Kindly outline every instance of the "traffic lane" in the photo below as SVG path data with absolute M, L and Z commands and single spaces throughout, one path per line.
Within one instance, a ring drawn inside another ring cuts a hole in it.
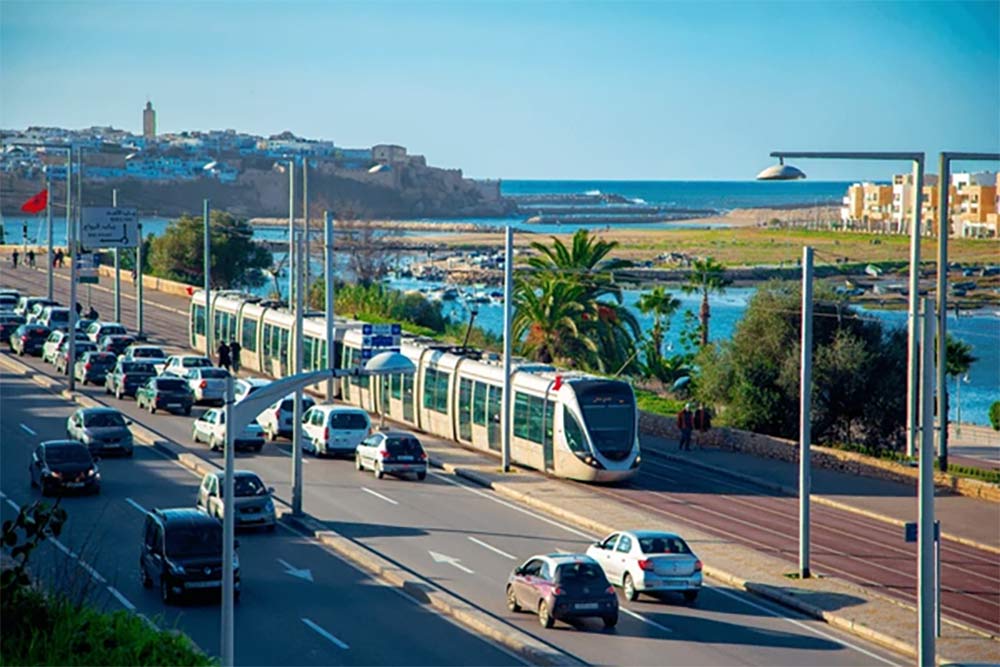
M 242 531 L 240 554 L 244 590 L 237 614 L 237 660 L 242 664 L 375 664 L 520 664 L 512 655 L 462 630 L 440 616 L 387 587 L 378 584 L 303 536 L 285 530 L 273 535 Z M 194 505 L 198 480 L 193 474 L 144 447 L 136 448 L 136 461 L 114 461 L 133 468 L 121 474 L 120 490 L 108 483 L 99 497 L 114 509 L 114 520 L 109 522 L 106 508 L 88 511 L 73 505 L 71 515 L 77 524 L 93 524 L 99 528 L 89 538 L 102 544 L 135 545 L 135 555 L 108 554 L 90 564 L 119 581 L 119 590 L 149 616 L 163 609 L 155 592 L 143 590 L 136 574 L 144 508 Z M 165 619 L 171 628 L 175 623 L 211 652 L 217 646 L 219 634 L 219 606 L 210 602 L 166 609 L 177 617 Z M 40 417 L 25 413 L 4 415 L 5 425 L 13 416 L 45 438 L 57 437 L 71 406 L 66 406 L 62 415 L 55 414 L 57 405 L 44 405 L 48 416 Z M 383 613 L 392 616 L 394 641 L 388 646 L 379 645 L 385 631 Z M 283 628 L 281 642 L 268 641 L 268 631 L 276 624 Z M 429 636 L 441 637 L 445 642 L 429 644 L 423 641 Z M 110 480 L 123 471 L 108 470 L 103 477 Z M 30 392 L 32 383 L 24 385 L 13 389 Z

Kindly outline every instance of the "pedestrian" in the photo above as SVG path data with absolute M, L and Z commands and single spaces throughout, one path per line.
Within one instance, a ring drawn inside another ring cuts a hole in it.
M 131 274 L 132 282 L 136 284 L 137 278 L 137 272 L 136 267 L 133 266 L 131 270 Z
M 17 269 L 18 265 L 19 255 L 19 251 L 15 247 L 11 256 L 12 257 L 13 269 Z
M 231 366 L 230 349 L 224 341 L 220 341 L 217 349 L 218 361 L 219 367 L 224 368 L 228 371 Z
M 80 302 L 76 302 L 75 306 L 75 310 L 78 318 L 81 317 L 82 310 L 82 306 Z
M 229 343 L 232 369 L 233 373 L 238 374 L 241 366 L 241 346 L 238 341 L 234 340 Z
M 99 315 L 95 308 L 91 305 L 86 315 L 86 319 L 93 320 L 99 320 Z
M 677 426 L 680 432 L 679 450 L 691 450 L 691 437 L 694 424 L 694 416 L 691 410 L 691 403 L 687 403 L 684 408 L 677 416 Z
M 36 254 L 33 248 L 32 248 L 27 251 L 26 257 L 27 255 L 28 265 L 31 268 L 36 268 Z
M 699 403 L 694 415 L 694 427 L 699 433 L 704 434 L 708 432 L 711 428 L 711 414 L 709 409 L 703 404 Z M 701 439 L 698 443 L 702 444 Z
M 53 268 L 63 268 L 64 264 L 64 254 L 62 249 L 57 249 L 54 254 L 53 261 Z

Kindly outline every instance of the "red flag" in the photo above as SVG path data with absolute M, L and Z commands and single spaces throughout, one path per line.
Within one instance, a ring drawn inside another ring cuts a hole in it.
M 26 213 L 38 213 L 46 209 L 48 197 L 48 190 L 46 189 L 36 194 L 29 199 L 21 206 L 21 210 Z

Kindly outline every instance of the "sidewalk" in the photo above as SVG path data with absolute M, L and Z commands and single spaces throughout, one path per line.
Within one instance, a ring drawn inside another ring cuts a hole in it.
M 875 515 L 895 523 L 917 521 L 917 485 L 853 475 L 814 466 L 812 470 L 812 497 L 814 502 L 826 503 L 850 511 Z M 644 452 L 704 466 L 753 481 L 769 488 L 776 488 L 789 495 L 798 496 L 798 464 L 775 459 L 766 459 L 744 453 L 713 448 L 700 448 L 687 452 L 678 452 L 677 443 L 656 436 L 641 434 L 641 442 Z M 946 536 L 1000 553 L 1000 504 L 952 494 L 942 494 L 939 490 L 935 498 L 935 512 Z

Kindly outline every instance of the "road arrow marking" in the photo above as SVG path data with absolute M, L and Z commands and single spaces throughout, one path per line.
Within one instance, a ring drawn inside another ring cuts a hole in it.
M 337 646 L 342 649 L 349 649 L 349 645 L 347 644 L 328 632 L 311 620 L 307 618 L 302 618 L 303 623 L 322 636 Z
M 428 551 L 429 554 L 436 563 L 447 563 L 469 574 L 474 574 L 474 571 L 466 567 L 459 562 L 459 559 L 432 551 Z
M 315 581 L 309 569 L 299 569 L 294 567 L 284 560 L 279 558 L 277 560 L 282 566 L 286 568 L 286 574 L 311 582 Z
M 20 428 L 30 435 L 33 436 L 37 436 L 37 433 L 25 424 L 21 422 L 20 427 Z
M 515 560 L 516 557 L 497 548 L 472 536 L 468 536 L 468 539 L 473 542 L 510 560 Z

